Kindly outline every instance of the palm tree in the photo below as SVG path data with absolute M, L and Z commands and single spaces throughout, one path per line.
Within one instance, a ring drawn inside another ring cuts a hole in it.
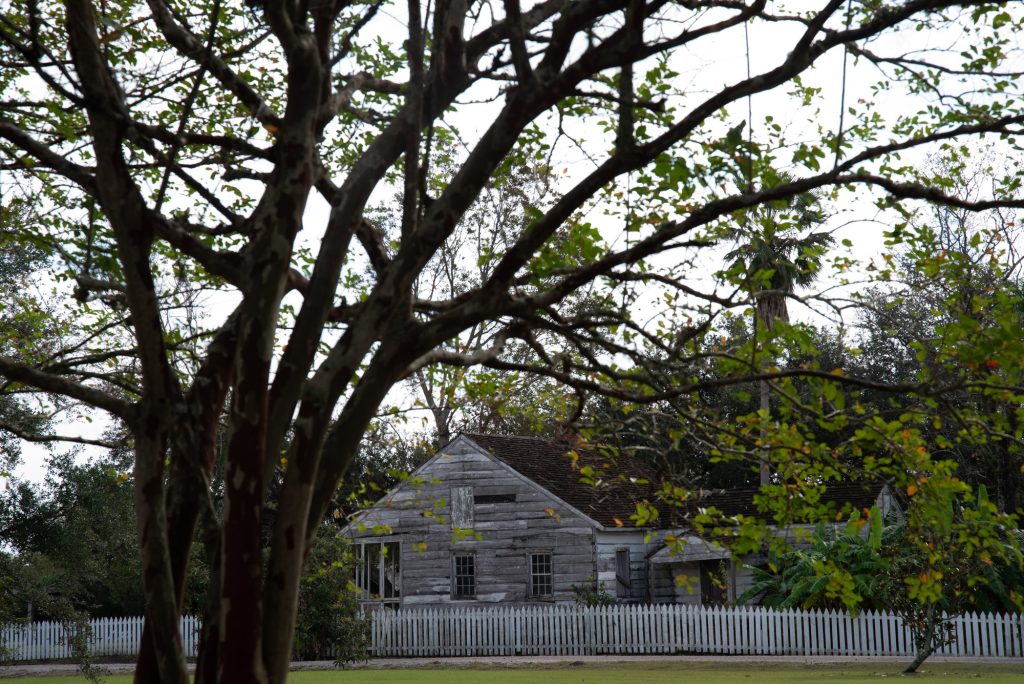
M 819 198 L 807 192 L 766 206 L 754 220 L 734 231 L 732 237 L 739 245 L 727 255 L 731 272 L 740 274 L 741 283 L 754 299 L 755 331 L 759 325 L 769 332 L 773 330 L 777 321 L 789 322 L 787 300 L 797 288 L 809 286 L 818 275 L 822 257 L 834 241 L 829 232 L 806 232 L 811 228 L 822 224 L 827 218 L 820 206 Z M 770 395 L 767 381 L 760 380 L 760 410 L 766 413 L 770 411 Z M 771 478 L 768 459 L 761 460 L 760 484 L 767 484 Z M 768 367 L 767 360 L 762 356 L 762 368 Z M 762 441 L 766 433 L 762 429 Z M 784 177 L 779 182 L 788 182 Z

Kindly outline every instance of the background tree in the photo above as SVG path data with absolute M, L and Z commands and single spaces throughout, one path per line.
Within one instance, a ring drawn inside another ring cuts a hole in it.
M 31 244 L 18 240 L 18 228 L 30 220 L 28 209 L 23 202 L 15 200 L 6 201 L 0 194 L 0 330 L 4 331 L 0 339 L 0 351 L 9 352 L 32 343 L 52 332 L 52 324 L 30 285 L 32 274 L 43 266 L 44 252 Z M 26 435 L 45 434 L 49 427 L 47 414 L 29 401 L 25 393 L 10 387 L 6 379 L 0 374 L 0 381 L 5 387 L 0 393 L 0 473 L 10 472 L 18 462 L 21 452 L 21 437 Z
M 52 281 L 75 283 L 52 297 L 68 327 L 0 355 L 7 391 L 33 388 L 106 413 L 129 431 L 134 452 L 132 480 L 147 618 L 136 675 L 139 681 L 184 683 L 188 678 L 178 631 L 195 528 L 206 519 L 213 566 L 196 681 L 282 682 L 287 676 L 304 561 L 363 435 L 391 390 L 430 366 L 474 367 L 538 375 L 588 393 L 646 404 L 683 397 L 708 384 L 692 375 L 711 322 L 748 299 L 701 281 L 723 228 L 774 203 L 820 190 L 871 189 L 884 205 L 927 202 L 974 210 L 1022 205 L 1011 178 L 991 198 L 968 199 L 899 159 L 988 133 L 1010 140 L 1024 120 L 1012 42 L 1022 18 L 999 6 L 971 0 L 902 0 L 894 4 L 825 2 L 800 14 L 757 0 L 748 5 L 625 0 L 481 4 L 467 1 L 307 3 L 151 0 L 144 4 L 15 0 L 0 22 L 0 131 L 4 177 L 42 221 L 15 227 L 19 239 L 43 247 Z M 417 281 L 491 183 L 528 164 L 553 168 L 560 186 L 489 260 L 485 274 L 456 295 L 423 296 Z M 780 482 L 764 496 L 812 493 L 839 473 L 831 449 L 812 439 L 805 400 L 780 403 L 769 452 Z M 886 116 L 870 102 L 820 132 L 815 66 L 843 50 L 880 69 L 878 90 L 895 110 Z M 900 484 L 933 468 L 909 426 L 873 424 L 852 436 L 839 455 Z M 714 357 L 724 384 L 772 379 L 774 391 L 788 392 L 792 378 L 805 377 L 820 411 L 840 396 L 837 384 L 864 385 L 814 368 L 764 372 L 746 348 Z M 746 29 L 778 35 L 756 74 L 742 75 L 709 68 L 692 88 L 675 72 L 681 55 L 720 59 L 722 42 Z M 815 119 L 798 144 L 771 121 L 737 161 L 735 104 L 785 97 L 786 109 Z M 466 143 L 445 183 L 429 186 L 432 140 L 446 127 Z M 400 228 L 388 237 L 368 211 L 375 191 L 385 196 L 402 191 Z M 718 435 L 726 451 L 757 448 L 758 421 L 745 421 Z M 912 42 L 940 32 L 951 37 L 949 53 L 914 53 Z M 487 322 L 496 326 L 471 349 L 451 343 Z M 279 473 L 268 551 L 262 548 L 274 474 Z M 221 418 L 227 425 L 222 473 L 215 468 Z M 1003 387 L 1016 400 L 1017 377 L 973 381 Z M 590 287 L 589 305 L 577 311 L 562 305 Z M 1015 366 L 1019 349 L 1009 344 L 993 350 Z M 557 171 L 568 148 L 586 162 Z M 895 389 L 938 397 L 944 386 Z M 504 354 L 514 343 L 531 352 L 525 359 Z M 831 170 L 820 167 L 825 154 L 838 158 Z
M 983 486 L 975 495 L 965 484 L 928 481 L 921 486 L 942 489 L 941 495 L 930 498 L 926 504 L 910 507 L 907 524 L 895 530 L 891 542 L 886 549 L 887 575 L 889 583 L 895 587 L 888 592 L 893 612 L 901 616 L 913 635 L 917 655 L 904 671 L 911 674 L 940 647 L 957 640 L 949 620 L 972 609 L 1020 612 L 1024 607 L 1024 598 L 1015 586 L 1005 583 L 1019 578 L 1024 566 L 1019 531 L 1000 519 Z M 971 543 L 959 544 L 966 530 Z
M 885 265 L 887 283 L 861 293 L 857 343 L 858 355 L 848 363 L 853 373 L 884 383 L 940 382 L 956 386 L 967 374 L 975 379 L 1006 375 L 999 368 L 999 347 L 1012 343 L 1012 330 L 1023 321 L 1020 246 L 1013 212 L 993 212 L 976 216 L 944 209 L 916 219 L 904 247 Z M 993 389 L 979 392 L 961 388 L 944 396 L 944 420 L 922 427 L 941 438 L 948 457 L 959 463 L 958 474 L 973 486 L 986 485 L 1000 509 L 1009 512 L 1020 510 L 1024 459 L 1020 442 L 1019 408 L 1013 403 L 1013 396 Z M 891 420 L 909 411 L 934 413 L 923 399 L 904 398 L 895 403 L 885 392 L 869 391 L 862 398 Z M 960 179 L 968 192 L 977 192 L 978 176 L 992 177 L 978 170 L 969 178 L 943 170 L 953 183 Z M 987 330 L 994 332 L 975 341 L 970 338 L 974 331 Z M 1011 368 L 1008 382 L 1015 382 Z
M 764 337 L 771 336 L 777 321 L 789 323 L 788 299 L 799 288 L 809 286 L 819 274 L 822 257 L 834 240 L 828 232 L 807 232 L 827 220 L 818 198 L 812 194 L 801 194 L 784 201 L 766 204 L 747 226 L 743 226 L 732 236 L 740 245 L 726 255 L 730 268 L 745 289 L 751 293 L 754 305 L 755 335 L 761 327 Z M 771 409 L 769 383 L 764 379 L 759 383 L 760 401 L 759 410 L 769 417 Z M 765 461 L 760 468 L 760 484 L 769 484 L 771 476 L 769 464 Z M 765 367 L 772 366 L 766 350 L 761 360 Z M 777 181 L 783 183 L 789 180 L 784 177 Z
M 51 456 L 45 481 L 40 486 L 18 480 L 0 493 L 0 538 L 12 561 L 21 565 L 41 593 L 81 613 L 99 617 L 139 615 L 143 609 L 143 596 L 135 535 L 132 493 L 125 462 L 112 459 L 77 465 L 73 453 Z M 17 616 L 41 619 L 63 619 L 58 615 L 48 615 L 44 605 L 26 596 L 18 601 Z M 17 584 L 6 588 L 17 594 Z
M 404 433 L 385 419 L 371 423 L 365 434 L 358 453 L 347 470 L 334 498 L 334 511 L 347 520 L 350 516 L 376 502 L 406 474 L 410 473 L 429 459 L 433 452 L 431 448 L 433 435 L 428 431 Z

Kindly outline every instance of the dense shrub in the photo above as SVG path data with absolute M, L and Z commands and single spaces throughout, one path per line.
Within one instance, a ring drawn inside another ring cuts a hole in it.
M 324 522 L 318 530 L 316 542 L 307 565 L 307 572 L 300 586 L 298 614 L 294 640 L 294 657 L 299 660 L 316 660 L 333 657 L 340 663 L 365 659 L 369 645 L 369 619 L 360 612 L 357 590 L 353 583 L 355 559 L 346 540 L 340 535 L 336 525 Z

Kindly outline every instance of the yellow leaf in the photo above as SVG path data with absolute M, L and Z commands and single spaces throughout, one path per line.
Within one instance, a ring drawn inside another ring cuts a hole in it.
M 907 487 L 907 493 L 909 496 L 913 496 L 918 490 L 918 486 L 916 484 L 912 484 Z
M 124 29 L 120 28 L 103 35 L 100 39 L 100 44 L 107 44 L 119 38 L 124 33 Z
M 613 520 L 616 526 L 620 528 L 624 526 L 623 522 L 618 518 L 613 516 Z

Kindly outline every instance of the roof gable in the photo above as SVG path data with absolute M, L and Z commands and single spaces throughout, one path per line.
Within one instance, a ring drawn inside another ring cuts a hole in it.
M 447 487 L 451 481 L 451 474 L 445 474 L 444 469 L 455 463 L 478 463 L 482 461 L 541 496 L 564 515 L 568 512 L 590 525 L 600 527 L 604 524 L 589 512 L 581 510 L 571 501 L 567 501 L 553 491 L 505 460 L 494 455 L 490 450 L 473 439 L 477 435 L 459 434 L 368 508 L 355 514 L 343 530 L 352 532 L 360 526 L 373 524 L 383 512 L 392 511 L 407 505 L 411 499 L 423 503 L 421 489 L 429 498 L 431 490 L 435 490 L 432 495 L 447 498 L 447 489 L 444 494 L 437 494 L 436 487 Z M 567 468 L 571 468 L 569 458 L 560 461 Z M 462 484 L 474 484 L 465 480 Z M 581 488 L 586 486 L 578 483 Z

